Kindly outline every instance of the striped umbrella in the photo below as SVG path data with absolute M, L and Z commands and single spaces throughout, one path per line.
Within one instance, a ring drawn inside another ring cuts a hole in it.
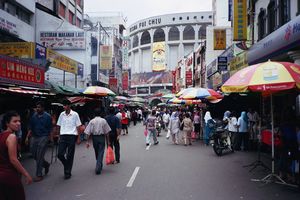
M 175 104 L 190 105 L 200 104 L 202 103 L 201 100 L 187 100 L 181 99 L 174 97 L 176 98 L 169 99 L 167 102 L 167 104 Z
M 188 88 L 184 89 L 175 95 L 180 99 L 204 99 L 211 100 L 222 99 L 223 97 L 222 95 L 212 89 L 202 88 Z
M 91 95 L 100 96 L 116 96 L 116 94 L 114 92 L 107 88 L 99 86 L 90 86 L 86 88 L 83 92 L 83 94 Z

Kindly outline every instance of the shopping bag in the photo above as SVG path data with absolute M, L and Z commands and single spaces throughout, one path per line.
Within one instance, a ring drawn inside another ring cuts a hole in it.
M 169 129 L 166 136 L 166 139 L 170 139 L 169 138 L 171 134 L 171 133 L 170 129 Z
M 106 165 L 108 165 L 113 164 L 115 160 L 114 157 L 114 153 L 112 148 L 110 147 L 112 146 L 108 146 L 107 150 L 106 151 Z
M 144 135 L 147 136 L 148 134 L 148 130 L 146 128 L 144 131 Z
M 194 131 L 192 131 L 191 136 L 192 139 L 196 139 L 196 132 Z

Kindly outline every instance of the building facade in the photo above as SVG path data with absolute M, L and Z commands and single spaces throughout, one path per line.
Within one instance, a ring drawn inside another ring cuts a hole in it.
M 130 38 L 129 51 L 129 66 L 131 70 L 131 88 L 130 95 L 145 96 L 152 94 L 161 89 L 167 89 L 172 90 L 173 84 L 173 77 L 172 73 L 178 65 L 178 61 L 196 50 L 202 42 L 204 42 L 206 38 L 206 30 L 207 26 L 212 25 L 213 19 L 212 12 L 193 12 L 189 13 L 180 13 L 157 16 L 141 20 L 131 25 L 127 31 Z M 158 70 L 156 67 L 156 63 L 163 61 L 163 63 Z M 158 51 L 158 55 L 155 55 L 156 50 L 162 46 L 163 50 Z

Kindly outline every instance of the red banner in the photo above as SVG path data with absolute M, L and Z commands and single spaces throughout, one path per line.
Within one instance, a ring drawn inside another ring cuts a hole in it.
M 129 80 L 128 71 L 124 71 L 122 75 L 122 86 L 123 90 L 128 91 L 128 90 L 129 82 L 128 84 Z
M 111 77 L 109 77 L 109 87 L 112 91 L 117 92 L 118 90 L 118 82 L 117 78 Z
M 45 70 L 42 68 L 38 66 L 28 62 L 26 62 L 16 58 L 12 58 L 5 56 L 0 56 L 0 82 L 8 83 L 13 84 L 29 86 L 38 87 L 44 87 L 45 74 Z
M 186 71 L 186 86 L 192 85 L 192 71 Z

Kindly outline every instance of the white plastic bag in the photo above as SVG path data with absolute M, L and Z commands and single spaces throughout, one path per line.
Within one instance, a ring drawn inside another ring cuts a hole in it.
M 169 138 L 171 134 L 171 132 L 169 128 L 166 136 L 166 139 L 170 139 Z

